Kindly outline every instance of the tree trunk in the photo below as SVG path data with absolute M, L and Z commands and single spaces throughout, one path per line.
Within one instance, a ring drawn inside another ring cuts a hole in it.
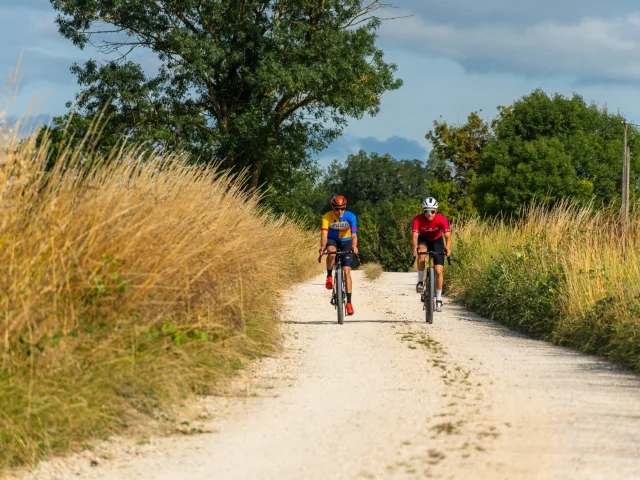
M 250 184 L 250 188 L 253 190 L 257 190 L 259 185 L 260 177 L 262 172 L 263 166 L 263 161 L 259 160 L 254 163 L 251 170 L 252 170 Z
M 268 154 L 271 148 L 271 144 L 267 143 L 264 147 L 262 153 L 262 157 L 254 161 L 252 166 L 252 170 L 250 186 L 251 190 L 257 190 L 259 186 L 260 177 L 263 170 L 264 165 L 264 161 Z

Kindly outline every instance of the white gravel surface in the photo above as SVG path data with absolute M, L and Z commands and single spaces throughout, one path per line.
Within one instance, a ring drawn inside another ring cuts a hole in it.
M 174 480 L 235 479 L 361 479 L 414 478 L 501 479 L 640 479 L 640 380 L 600 360 L 526 338 L 449 303 L 430 326 L 426 324 L 419 298 L 414 292 L 415 274 L 385 274 L 372 283 L 355 271 L 354 315 L 339 325 L 320 276 L 284 295 L 285 348 L 280 358 L 266 359 L 253 366 L 251 379 L 240 383 L 227 397 L 200 399 L 195 408 L 200 415 L 198 427 L 208 433 L 151 439 L 143 443 L 119 438 L 69 458 L 46 462 L 21 479 L 170 479 Z

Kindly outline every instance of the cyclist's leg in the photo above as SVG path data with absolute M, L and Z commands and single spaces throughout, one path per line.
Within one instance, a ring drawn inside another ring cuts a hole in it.
M 332 239 L 328 239 L 326 247 L 328 252 L 335 252 L 337 249 L 338 242 L 336 240 Z M 335 262 L 335 255 L 327 255 L 326 266 L 327 270 L 330 271 L 333 269 Z
M 351 269 L 353 262 L 353 254 L 348 254 L 343 256 L 343 270 L 345 277 L 346 296 L 347 298 L 346 307 L 346 311 L 347 315 L 353 315 L 354 311 L 352 303 L 352 289 L 353 285 L 351 273 Z M 340 249 L 343 251 L 348 251 L 352 249 L 352 240 L 343 240 L 340 245 Z
M 329 290 L 334 288 L 332 275 L 333 273 L 333 269 L 335 262 L 335 255 L 327 255 L 326 264 L 327 271 L 326 278 L 325 288 Z M 332 239 L 328 239 L 326 247 L 328 252 L 336 251 L 336 241 Z
M 351 269 L 353 262 L 353 254 L 343 255 L 343 270 L 345 275 L 346 289 L 347 294 L 351 295 L 352 291 L 352 284 Z M 340 245 L 341 251 L 348 251 L 352 249 L 352 240 L 343 240 Z
M 428 241 L 422 237 L 418 237 L 418 248 L 419 252 L 427 252 Z M 418 259 L 417 263 L 419 272 L 425 270 L 425 266 L 427 257 L 427 255 L 418 255 Z
M 444 277 L 444 271 L 445 255 L 438 255 L 434 257 L 434 261 L 436 273 L 436 290 L 440 291 L 443 289 Z M 445 250 L 443 236 L 438 239 L 433 241 L 429 247 L 434 251 L 443 254 Z
M 433 251 L 444 254 L 434 256 L 434 263 L 436 274 L 435 297 L 436 295 L 436 311 L 441 312 L 442 310 L 442 293 L 444 281 L 444 263 L 445 259 L 444 250 L 444 242 L 442 237 L 439 239 L 434 241 L 432 247 L 431 245 Z
M 444 266 L 442 265 L 437 264 L 435 265 L 436 277 L 436 290 L 440 290 L 440 292 L 443 288 L 444 280 Z
M 443 271 L 444 267 L 443 265 L 435 265 L 436 277 L 435 297 L 436 299 L 436 312 L 442 312 L 443 309 L 442 294 L 444 279 Z
M 352 293 L 352 284 L 351 271 L 351 267 L 349 267 L 343 266 L 343 271 L 345 276 L 346 290 L 347 293 L 350 294 Z
M 418 271 L 418 283 L 416 286 L 416 291 L 421 293 L 424 283 L 425 266 L 427 259 L 427 255 L 418 255 L 417 265 Z M 428 241 L 422 237 L 418 237 L 418 252 L 426 252 L 428 251 L 427 247 Z

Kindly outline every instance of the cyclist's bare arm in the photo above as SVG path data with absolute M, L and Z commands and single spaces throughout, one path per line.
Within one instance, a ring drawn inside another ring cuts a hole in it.
M 419 232 L 412 232 L 412 242 L 413 246 L 412 250 L 414 257 L 417 256 L 418 244 Z
M 321 235 L 320 246 L 319 253 L 321 256 L 324 252 L 327 244 L 328 237 L 328 234 L 324 232 Z
M 352 234 L 352 248 L 355 254 L 356 253 L 357 255 L 358 251 L 358 235 L 356 234 Z
M 450 232 L 446 232 L 444 233 L 445 243 L 445 247 L 447 251 L 447 256 L 450 256 L 451 254 L 451 247 L 452 243 L 451 234 Z

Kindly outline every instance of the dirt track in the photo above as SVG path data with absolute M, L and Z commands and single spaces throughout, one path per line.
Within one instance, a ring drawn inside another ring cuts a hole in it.
M 599 360 L 522 337 L 449 303 L 443 313 L 436 315 L 434 325 L 426 325 L 418 297 L 414 292 L 415 274 L 385 274 L 375 282 L 368 282 L 356 271 L 354 301 L 357 314 L 338 326 L 321 277 L 286 294 L 286 344 L 282 357 L 262 361 L 244 395 L 202 401 L 201 410 L 215 416 L 201 423 L 204 430 L 213 432 L 174 438 L 156 438 L 143 445 L 124 442 L 80 455 L 72 459 L 43 464 L 31 477 L 56 479 L 79 478 L 200 480 L 209 479 L 362 479 L 382 478 L 531 479 L 640 479 L 640 378 L 622 372 Z

